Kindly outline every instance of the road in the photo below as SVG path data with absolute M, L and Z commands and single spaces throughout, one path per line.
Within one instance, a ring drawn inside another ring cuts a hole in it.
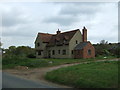
M 57 87 L 43 84 L 43 83 L 33 81 L 25 79 L 18 77 L 15 76 L 7 73 L 3 72 L 2 77 L 3 75 L 2 80 L 2 88 L 57 88 Z

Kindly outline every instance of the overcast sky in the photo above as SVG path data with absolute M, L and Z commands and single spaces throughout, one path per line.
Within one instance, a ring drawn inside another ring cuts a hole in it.
M 15 2 L 17 3 L 4 3 L 0 4 L 0 12 L 2 12 L 2 25 L 0 25 L 0 28 L 2 28 L 2 39 L 3 47 L 6 48 L 13 45 L 14 46 L 20 46 L 22 45 L 27 46 L 34 47 L 34 42 L 36 38 L 38 32 L 49 33 L 56 33 L 56 31 L 58 28 L 63 32 L 76 29 L 80 29 L 82 31 L 83 26 L 85 26 L 88 30 L 88 41 L 90 41 L 93 43 L 99 43 L 101 39 L 102 40 L 106 40 L 109 42 L 118 42 L 118 3 L 92 3 L 94 2 L 89 3 L 85 2 L 85 3 L 59 3 L 50 3 L 46 2 L 42 3 L 42 2 L 31 3 L 29 2 L 19 3 Z

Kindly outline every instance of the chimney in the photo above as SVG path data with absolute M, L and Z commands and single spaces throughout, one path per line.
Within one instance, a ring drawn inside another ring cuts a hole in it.
M 82 30 L 83 34 L 82 36 L 83 42 L 87 42 L 87 30 L 84 26 Z
M 57 32 L 56 33 L 58 34 L 62 32 L 60 30 L 59 32 L 59 28 Z

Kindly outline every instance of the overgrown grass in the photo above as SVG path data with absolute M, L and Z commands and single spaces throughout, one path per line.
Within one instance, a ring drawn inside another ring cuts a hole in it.
M 37 59 L 32 59 L 24 57 L 14 56 L 10 58 L 3 58 L 2 63 L 2 67 L 3 69 L 10 68 L 14 68 L 16 66 L 27 66 L 31 68 L 40 67 L 44 67 L 48 66 L 49 63 L 45 60 Z
M 86 59 L 38 59 L 34 58 L 30 59 L 32 58 L 27 58 L 19 56 L 11 56 L 9 57 L 4 57 L 2 61 L 2 65 L 3 69 L 10 68 L 14 68 L 16 66 L 20 66 L 18 65 L 23 66 L 27 66 L 31 68 L 42 67 L 56 66 L 57 65 L 67 64 L 80 62 L 93 61 L 99 60 L 100 59 L 104 59 L 102 56 L 94 58 Z M 114 57 L 108 57 L 105 59 L 116 58 Z
M 47 73 L 45 77 L 46 79 L 51 81 L 54 82 L 58 83 L 72 86 L 78 88 L 117 88 L 118 86 L 118 61 L 105 61 L 103 62 L 94 62 L 93 64 L 93 62 L 86 64 L 81 64 L 73 66 L 71 66 L 63 68 L 58 69 Z

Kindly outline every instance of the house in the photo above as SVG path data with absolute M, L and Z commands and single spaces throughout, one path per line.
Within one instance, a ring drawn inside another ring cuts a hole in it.
M 58 28 L 58 32 L 57 30 L 56 34 L 40 33 L 39 32 L 35 41 L 36 57 L 39 58 L 91 58 L 95 57 L 95 50 L 93 46 L 90 42 L 91 41 L 87 41 L 87 29 L 84 27 L 82 30 L 82 34 L 81 31 L 78 29 L 65 32 L 61 32 Z

